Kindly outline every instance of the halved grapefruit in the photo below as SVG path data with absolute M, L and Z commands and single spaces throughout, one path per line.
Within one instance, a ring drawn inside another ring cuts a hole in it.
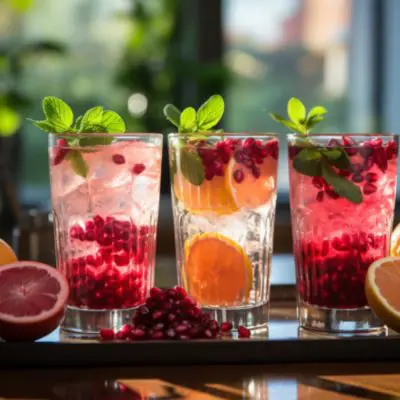
M 366 279 L 365 288 L 366 296 L 369 304 L 380 320 L 394 330 L 400 333 L 400 298 L 398 294 L 400 286 L 400 257 L 386 257 L 373 262 L 368 270 Z
M 67 302 L 69 292 L 67 280 L 55 268 L 41 263 L 29 261 L 20 261 L 0 267 L 0 337 L 7 341 L 34 341 L 52 332 L 59 324 L 64 314 L 64 308 Z

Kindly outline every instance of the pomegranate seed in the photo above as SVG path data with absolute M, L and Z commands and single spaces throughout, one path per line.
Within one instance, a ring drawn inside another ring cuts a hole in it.
M 367 158 L 371 156 L 372 155 L 374 150 L 373 151 L 372 145 L 368 142 L 366 142 L 359 148 L 359 152 L 360 154 L 363 158 Z
M 363 169 L 363 165 L 359 163 L 354 163 L 353 165 L 352 163 L 351 169 L 354 174 L 359 174 L 361 173 Z
M 151 297 L 156 300 L 161 300 L 164 296 L 164 294 L 162 290 L 156 287 L 154 287 L 150 289 L 150 297 Z
M 176 332 L 173 328 L 169 328 L 165 333 L 168 338 L 170 339 L 174 339 L 176 336 Z
M 177 293 L 175 289 L 171 288 L 169 289 L 167 289 L 165 293 L 168 299 L 172 299 L 173 300 L 177 299 Z
M 327 147 L 330 148 L 337 147 L 341 147 L 341 143 L 336 139 L 331 139 L 329 142 Z
M 364 177 L 360 174 L 354 174 L 352 177 L 352 181 L 356 183 L 360 183 L 364 181 Z
M 165 335 L 164 332 L 160 331 L 156 331 L 151 334 L 150 339 L 155 340 L 160 340 L 164 339 Z
M 83 228 L 79 225 L 75 225 L 70 228 L 70 237 L 74 239 L 77 239 L 83 237 L 84 233 L 84 232 Z
M 358 151 L 356 147 L 356 142 L 350 137 L 344 136 L 342 137 L 343 145 L 345 148 L 346 153 L 350 156 L 352 156 L 356 155 Z
M 187 293 L 185 289 L 183 287 L 177 286 L 174 288 L 177 296 L 177 298 L 181 299 L 185 299 L 183 298 L 187 297 Z
M 100 332 L 100 339 L 104 341 L 108 341 L 113 340 L 115 335 L 114 336 L 114 331 L 111 329 L 101 329 Z
M 146 168 L 144 164 L 142 163 L 137 163 L 136 165 L 135 163 L 132 169 L 132 172 L 137 175 L 141 174 L 145 169 Z
M 135 329 L 134 329 L 130 332 L 129 337 L 132 340 L 140 340 L 145 338 L 146 336 L 146 332 L 142 329 L 137 328 Z
M 324 199 L 324 191 L 319 191 L 316 196 L 316 200 L 319 202 L 322 202 Z
M 261 173 L 260 168 L 254 165 L 253 165 L 252 169 L 252 173 L 255 179 L 258 179 L 260 177 Z
M 126 333 L 130 333 L 133 329 L 133 326 L 129 324 L 125 324 L 125 326 L 124 324 L 120 330 L 121 331 Z
M 237 183 L 241 184 L 239 183 L 243 182 L 245 175 L 244 177 L 244 172 L 240 169 L 238 169 L 234 171 L 233 176 L 234 179 Z
M 115 334 L 115 339 L 120 340 L 124 340 L 128 338 L 130 333 L 122 331 L 120 331 Z
M 114 257 L 114 261 L 117 266 L 124 266 L 129 264 L 130 262 L 129 254 L 125 253 L 121 253 L 123 254 L 115 254 Z
M 325 192 L 327 195 L 333 199 L 338 199 L 340 196 L 333 190 L 328 188 L 328 189 L 325 190 Z
M 294 146 L 290 146 L 289 149 L 289 159 L 292 160 L 293 160 L 302 149 L 300 147 Z
M 66 139 L 61 138 L 57 140 L 57 143 L 55 149 L 55 155 L 53 161 L 53 163 L 55 166 L 59 164 L 64 160 L 68 153 L 69 152 L 68 143 Z
M 232 323 L 230 322 L 223 322 L 220 327 L 221 331 L 222 332 L 226 333 L 231 331 L 233 327 Z
M 365 181 L 370 183 L 372 182 L 376 182 L 378 179 L 378 174 L 376 173 L 371 172 L 367 173 L 365 177 Z
M 96 233 L 93 231 L 88 231 L 86 232 L 84 237 L 86 241 L 95 241 L 96 239 Z
M 317 188 L 317 189 L 321 189 L 325 186 L 325 182 L 326 183 L 324 178 L 316 176 L 318 177 L 312 177 L 312 182 L 313 186 Z
M 363 193 L 367 195 L 371 194 L 377 191 L 377 186 L 375 184 L 371 183 L 366 183 L 363 188 Z
M 239 326 L 238 328 L 238 332 L 239 338 L 250 338 L 251 334 L 251 331 L 243 326 Z
M 211 180 L 213 179 L 215 175 L 214 170 L 210 168 L 206 168 L 205 173 L 205 179 L 210 181 Z
M 124 164 L 125 162 L 125 157 L 123 155 L 119 154 L 115 154 L 113 155 L 112 156 L 112 161 L 116 164 Z
M 243 148 L 246 150 L 251 150 L 255 144 L 255 140 L 252 138 L 248 138 L 244 140 L 243 144 Z
M 215 175 L 218 176 L 224 176 L 224 168 L 223 164 L 217 161 L 213 163 L 213 166 Z

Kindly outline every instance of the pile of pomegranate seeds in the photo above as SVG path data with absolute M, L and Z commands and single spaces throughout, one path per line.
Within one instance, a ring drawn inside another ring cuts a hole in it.
M 387 237 L 383 235 L 376 235 L 372 233 L 359 232 L 351 235 L 347 233 L 329 240 L 323 240 L 322 242 L 308 241 L 301 242 L 302 250 L 299 258 L 298 273 L 299 279 L 298 286 L 301 299 L 308 303 L 322 307 L 345 309 L 350 308 L 357 308 L 367 306 L 367 300 L 365 296 L 365 277 L 368 269 L 372 262 L 386 255 Z
M 126 220 L 119 220 L 111 216 L 103 218 L 97 214 L 93 219 L 87 220 L 84 225 L 72 225 L 69 232 L 71 243 L 76 243 L 77 247 L 94 242 L 98 244 L 97 251 L 84 257 L 80 257 L 69 259 L 63 262 L 70 289 L 69 304 L 79 307 L 87 307 L 93 309 L 103 309 L 126 308 L 134 307 L 144 303 L 149 284 L 148 273 L 155 260 L 149 258 L 154 252 L 156 227 L 136 226 L 133 222 Z
M 197 152 L 201 159 L 204 167 L 206 180 L 211 180 L 217 176 L 224 176 L 225 172 L 225 165 L 228 164 L 233 156 L 236 162 L 242 165 L 243 169 L 248 169 L 256 179 L 260 177 L 260 169 L 258 165 L 263 164 L 265 158 L 272 157 L 277 161 L 279 149 L 279 142 L 275 139 L 270 139 L 264 142 L 250 137 L 244 140 L 228 138 L 218 142 L 212 146 L 203 141 L 199 142 L 196 147 Z M 233 177 L 237 183 L 241 183 L 244 178 L 244 174 L 241 169 L 237 169 Z
M 132 324 L 127 324 L 122 327 L 120 331 L 116 332 L 110 329 L 102 329 L 100 332 L 100 340 L 107 341 L 114 339 L 119 340 L 137 341 L 142 340 L 164 340 L 216 339 L 219 335 L 229 335 L 232 328 L 232 323 L 228 322 L 223 322 L 220 327 L 216 321 L 211 319 L 209 314 L 203 312 L 194 299 L 188 296 L 184 288 L 178 286 L 163 290 L 156 288 L 150 289 L 150 295 L 146 300 L 145 304 L 139 307 L 133 319 Z M 251 332 L 246 328 L 240 325 L 238 332 L 240 338 L 250 338 Z

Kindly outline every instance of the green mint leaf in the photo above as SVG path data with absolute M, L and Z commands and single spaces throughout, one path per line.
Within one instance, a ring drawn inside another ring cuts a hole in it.
M 283 125 L 290 129 L 291 131 L 299 133 L 305 135 L 307 134 L 307 131 L 305 127 L 301 125 L 285 119 L 277 114 L 271 113 L 270 114 L 271 118 L 282 125 Z
M 321 170 L 322 159 L 322 155 L 317 149 L 313 148 L 306 148 L 301 150 L 293 160 L 293 166 L 296 171 L 302 174 L 309 176 L 321 176 L 322 171 Z
M 350 168 L 351 164 L 350 160 L 346 152 L 343 148 L 339 147 L 335 147 L 337 148 L 329 149 L 322 149 L 320 150 L 323 155 L 328 159 L 329 164 L 343 170 L 346 170 Z
M 306 118 L 306 109 L 304 105 L 298 98 L 292 97 L 289 101 L 287 107 L 287 112 L 290 119 L 292 121 L 296 123 L 303 124 Z
M 80 139 L 79 142 L 79 147 L 95 146 L 100 145 L 108 145 L 112 143 L 114 139 L 112 136 L 95 136 L 91 137 L 85 137 Z
M 52 96 L 48 96 L 43 99 L 42 105 L 44 113 L 48 122 L 50 122 L 55 126 L 57 126 L 57 132 L 65 132 L 68 128 L 72 126 L 74 117 L 73 116 L 73 112 L 69 105 L 60 99 Z
M 70 150 L 67 156 L 75 173 L 84 178 L 86 178 L 88 174 L 88 166 L 81 153 L 77 150 Z
M 76 120 L 73 126 L 74 128 L 75 129 L 79 131 L 80 129 L 81 122 L 83 118 L 83 116 L 79 116 Z
M 341 176 L 335 173 L 335 172 L 329 163 L 325 161 L 322 164 L 322 175 L 328 184 L 332 186 L 334 191 L 339 195 L 343 197 L 356 204 L 360 204 L 362 202 L 363 198 L 360 188 L 352 182 Z
M 182 132 L 187 133 L 194 132 L 196 129 L 196 111 L 193 107 L 189 107 L 184 109 L 180 115 L 179 131 Z
M 85 131 L 88 126 L 97 125 L 101 125 L 103 117 L 103 107 L 99 106 L 90 109 L 85 113 L 81 120 L 79 128 L 80 132 L 85 132 Z
M 169 120 L 175 127 L 179 128 L 180 126 L 180 119 L 181 111 L 173 105 L 172 104 L 168 104 L 164 107 L 163 111 L 164 115 L 168 121 Z
M 341 149 L 336 148 L 334 149 L 321 149 L 322 154 L 326 157 L 328 158 L 328 160 L 332 162 L 337 160 L 342 157 L 342 153 Z
M 214 127 L 218 124 L 222 117 L 224 113 L 224 101 L 221 95 L 213 95 L 198 109 L 197 116 L 197 124 L 200 131 L 208 130 Z
M 108 110 L 103 112 L 102 120 L 101 121 L 101 125 L 103 126 L 106 133 L 124 133 L 126 129 L 125 123 L 124 122 L 121 116 L 115 112 L 110 110 Z
M 314 116 L 308 119 L 307 120 L 305 124 L 308 130 L 312 129 L 317 123 L 321 122 L 324 118 L 323 116 Z
M 204 169 L 202 161 L 198 154 L 192 151 L 187 148 L 182 148 L 179 153 L 179 163 L 180 169 L 183 175 L 188 181 L 194 185 L 198 186 L 202 184 L 205 178 L 204 173 Z
M 51 133 L 55 132 L 56 130 L 54 126 L 51 122 L 45 120 L 41 121 L 38 121 L 27 118 L 29 119 L 26 119 L 33 123 L 33 125 L 46 132 Z
M 322 106 L 315 106 L 308 112 L 307 116 L 307 120 L 308 120 L 314 117 L 323 117 L 327 112 L 326 108 Z

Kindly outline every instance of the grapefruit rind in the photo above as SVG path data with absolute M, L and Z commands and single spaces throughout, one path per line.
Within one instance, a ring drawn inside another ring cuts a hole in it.
M 243 289 L 243 298 L 246 302 L 249 298 L 252 287 L 253 273 L 251 261 L 241 246 L 230 238 L 221 234 L 213 232 L 208 232 L 204 233 L 199 233 L 192 236 L 191 238 L 187 239 L 184 245 L 185 263 L 182 273 L 182 279 L 185 289 L 190 292 L 189 284 L 191 279 L 188 271 L 188 267 L 190 260 L 190 254 L 194 246 L 203 240 L 208 239 L 213 239 L 218 240 L 228 246 L 235 249 L 242 258 L 244 262 L 245 276 L 246 274 L 245 285 Z M 203 305 L 205 305 L 201 298 L 196 299 Z M 226 285 L 230 285 L 228 281 Z M 197 296 L 193 294 L 195 298 Z
M 400 257 L 386 257 L 373 262 L 368 270 L 365 283 L 365 292 L 369 305 L 381 321 L 395 331 L 400 333 L 400 312 L 393 308 L 387 300 L 383 297 L 379 288 L 375 282 L 375 275 L 376 269 L 380 267 L 384 263 L 392 262 L 397 263 L 400 271 Z

